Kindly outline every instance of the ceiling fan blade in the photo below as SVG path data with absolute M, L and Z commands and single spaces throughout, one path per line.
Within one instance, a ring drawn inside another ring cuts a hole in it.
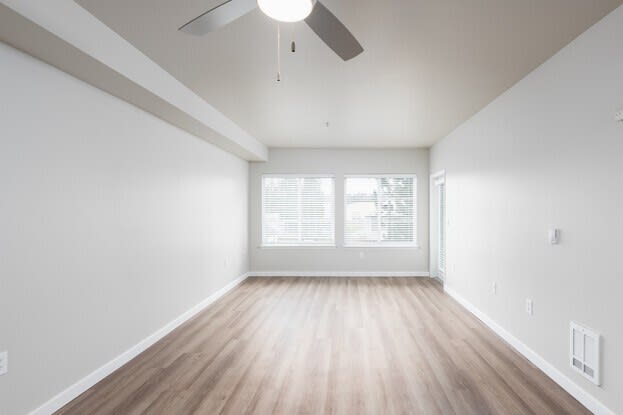
M 213 8 L 190 21 L 178 29 L 184 32 L 199 36 L 215 31 L 231 22 L 248 13 L 257 7 L 257 0 L 229 0 Z
M 364 49 L 357 40 L 335 15 L 332 14 L 323 4 L 317 1 L 312 12 L 305 20 L 308 26 L 339 56 L 345 61 L 347 61 L 359 55 Z

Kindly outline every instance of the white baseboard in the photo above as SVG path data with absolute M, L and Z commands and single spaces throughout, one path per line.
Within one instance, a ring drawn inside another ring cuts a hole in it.
M 542 357 L 481 311 L 446 284 L 443 290 L 460 304 L 479 319 L 499 336 L 512 346 L 514 349 L 525 357 L 589 410 L 596 415 L 617 415 L 611 410 L 589 393 L 574 382 Z
M 366 271 L 251 271 L 248 277 L 429 277 L 429 272 L 425 271 L 378 271 L 374 272 Z
M 244 281 L 249 276 L 247 272 L 241 276 L 196 305 L 129 349 L 63 391 L 30 413 L 30 415 L 50 415 L 74 399 L 100 381 L 147 349 L 175 329 L 193 317 Z

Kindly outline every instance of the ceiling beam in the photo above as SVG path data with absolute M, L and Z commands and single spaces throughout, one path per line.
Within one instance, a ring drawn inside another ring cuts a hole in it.
M 260 142 L 184 85 L 111 29 L 71 0 L 0 0 L 0 40 L 48 63 L 90 84 L 141 108 L 178 127 L 246 160 L 266 160 L 269 154 L 266 146 Z

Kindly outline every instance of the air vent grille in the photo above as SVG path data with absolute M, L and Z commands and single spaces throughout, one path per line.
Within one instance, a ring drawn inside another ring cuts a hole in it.
M 577 371 L 597 385 L 600 385 L 600 335 L 591 330 L 573 321 L 570 326 L 570 361 L 571 367 Z

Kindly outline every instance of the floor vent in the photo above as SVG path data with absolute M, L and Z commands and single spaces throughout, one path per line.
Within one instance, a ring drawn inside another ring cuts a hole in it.
M 570 339 L 571 346 L 570 351 L 570 366 L 597 385 L 600 385 L 600 335 L 589 329 L 571 321 L 570 330 L 571 328 Z

